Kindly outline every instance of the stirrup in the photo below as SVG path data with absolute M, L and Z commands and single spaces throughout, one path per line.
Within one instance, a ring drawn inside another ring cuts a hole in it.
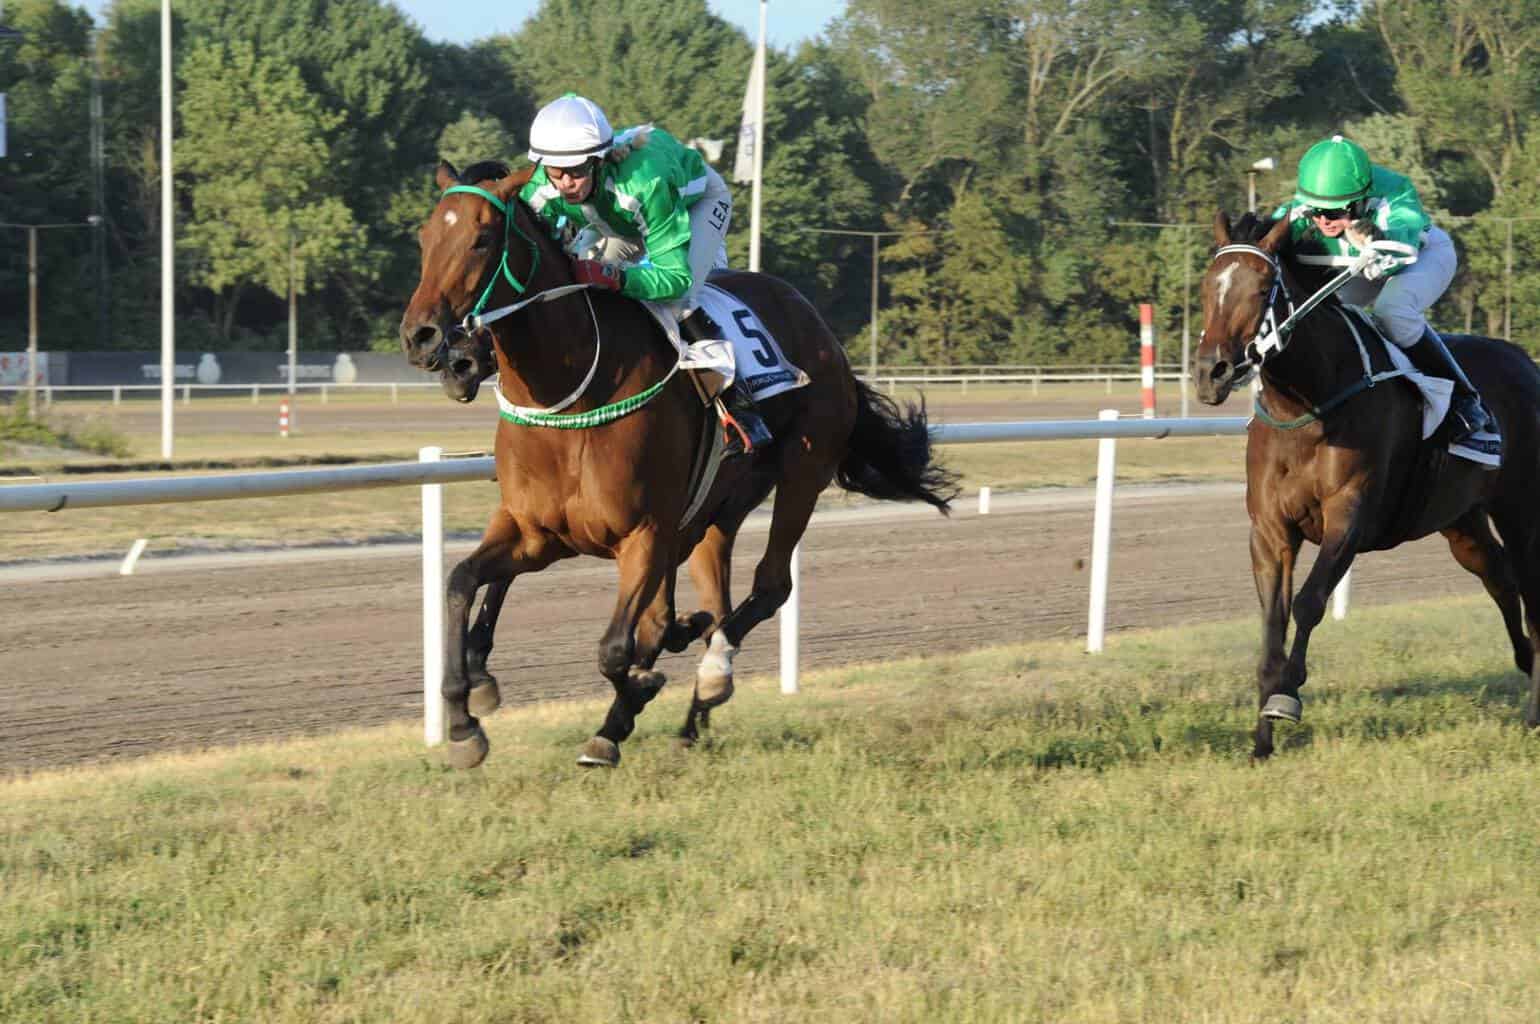
M 730 411 L 728 402 L 718 396 L 717 409 L 724 433 L 724 457 L 746 454 L 753 454 L 773 440 L 773 436 L 759 415 L 750 407 L 741 407 L 736 416 Z M 748 423 L 741 422 L 740 417 Z M 738 400 L 742 402 L 741 394 Z

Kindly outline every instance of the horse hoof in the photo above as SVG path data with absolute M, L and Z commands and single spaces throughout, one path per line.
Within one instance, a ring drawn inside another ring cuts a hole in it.
M 469 691 L 468 702 L 468 707 L 471 714 L 479 718 L 488 716 L 499 708 L 501 704 L 499 687 L 495 679 L 487 676 L 487 681 L 477 684 Z
M 1261 717 L 1276 720 L 1285 721 L 1297 724 L 1301 721 L 1302 713 L 1302 701 L 1297 697 L 1282 693 L 1276 693 L 1269 696 L 1261 712 Z
M 475 768 L 483 762 L 489 750 L 489 743 L 481 727 L 477 725 L 474 734 L 463 740 L 451 740 L 448 745 L 447 753 L 450 766 L 455 769 L 460 770 Z
M 586 767 L 617 767 L 620 760 L 620 751 L 617 744 L 606 738 L 597 735 L 592 737 L 581 747 L 577 760 L 578 765 Z

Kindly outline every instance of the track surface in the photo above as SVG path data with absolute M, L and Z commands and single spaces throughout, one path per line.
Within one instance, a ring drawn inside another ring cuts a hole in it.
M 414 551 L 397 549 L 361 553 L 295 554 L 148 561 L 134 577 L 117 577 L 110 568 L 53 567 L 0 573 L 0 774 L 352 726 L 421 715 L 420 564 Z M 1078 490 L 995 498 L 992 514 L 980 517 L 970 497 L 949 522 L 928 511 L 883 506 L 820 515 L 810 529 L 801 558 L 803 669 L 1084 633 L 1087 601 L 1090 495 Z M 1122 489 L 1115 514 L 1109 630 L 1208 620 L 1254 619 L 1242 489 L 1233 485 Z M 505 609 L 491 663 L 508 703 L 608 693 L 596 670 L 597 644 L 615 597 L 613 564 L 575 559 L 516 582 Z M 1437 537 L 1366 558 L 1355 565 L 1352 597 L 1356 605 L 1471 593 L 1480 586 L 1456 566 Z M 739 679 L 776 672 L 776 625 L 771 621 L 750 637 L 738 662 Z M 740 598 L 764 542 L 763 520 L 754 519 L 741 536 L 734 572 Z M 678 687 L 691 684 L 699 646 L 658 663 Z M 1236 687 L 1250 687 L 1251 665 L 1236 665 Z M 691 608 L 691 587 L 681 583 L 680 608 Z

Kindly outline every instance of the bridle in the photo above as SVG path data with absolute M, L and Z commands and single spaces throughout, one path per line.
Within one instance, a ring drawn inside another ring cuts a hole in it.
M 1268 263 L 1272 277 L 1264 312 L 1257 334 L 1244 345 L 1244 358 L 1232 367 L 1232 380 L 1238 380 L 1264 364 L 1268 358 L 1286 349 L 1294 329 L 1303 318 L 1357 275 L 1374 255 L 1367 248 L 1355 262 L 1303 301 L 1296 305 L 1288 288 L 1278 255 L 1250 243 L 1231 243 L 1219 247 L 1211 258 L 1211 265 L 1223 255 L 1242 254 L 1258 256 Z M 1277 318 L 1280 295 L 1287 314 L 1281 322 Z M 1200 331 L 1200 346 L 1205 332 Z
M 1356 261 L 1296 306 L 1284 278 L 1281 263 L 1276 254 L 1247 243 L 1230 243 L 1217 249 L 1210 263 L 1227 254 L 1246 254 L 1259 256 L 1268 262 L 1273 274 L 1266 307 L 1258 332 L 1244 347 L 1245 358 L 1230 370 L 1230 381 L 1238 381 L 1258 369 L 1273 355 L 1286 349 L 1294 329 L 1303 318 L 1342 287 L 1365 267 L 1374 254 L 1366 248 Z M 1358 326 L 1344 307 L 1337 310 L 1342 316 L 1357 348 L 1362 368 L 1362 376 L 1326 401 L 1309 407 L 1304 414 L 1289 420 L 1279 420 L 1266 411 L 1259 392 L 1254 399 L 1254 416 L 1273 428 L 1293 430 L 1321 420 L 1330 412 L 1355 396 L 1385 380 L 1408 375 L 1405 369 L 1396 369 L 1377 373 L 1373 371 L 1369 354 Z M 1280 296 L 1288 312 L 1281 322 L 1276 319 Z
M 508 203 L 486 189 L 470 185 L 454 185 L 443 190 L 441 197 L 457 193 L 474 194 L 486 200 L 503 214 L 505 229 L 500 260 L 471 309 L 459 321 L 456 327 L 468 336 L 487 329 L 489 325 L 534 303 L 549 301 L 582 291 L 589 311 L 594 333 L 594 356 L 587 373 L 577 388 L 562 400 L 543 408 L 519 406 L 508 399 L 499 382 L 493 387 L 502 418 L 519 425 L 555 427 L 563 429 L 584 429 L 610 422 L 640 408 L 657 396 L 682 365 L 679 359 L 663 379 L 639 394 L 584 413 L 565 414 L 561 412 L 579 399 L 593 381 L 600 361 L 602 342 L 599 321 L 586 283 L 567 284 L 525 295 L 539 270 L 540 247 L 516 225 L 515 212 Z M 508 265 L 510 234 L 516 234 L 531 248 L 532 262 L 527 281 L 521 284 Z M 524 298 L 512 304 L 483 312 L 500 277 Z

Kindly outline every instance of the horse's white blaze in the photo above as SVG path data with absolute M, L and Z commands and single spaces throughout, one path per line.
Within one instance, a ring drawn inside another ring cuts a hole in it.
M 731 678 L 733 672 L 732 665 L 733 658 L 738 649 L 726 641 L 725 636 L 719 631 L 712 635 L 707 652 L 703 657 L 697 672 L 698 678 Z
M 1218 289 L 1217 303 L 1220 307 L 1224 305 L 1228 291 L 1231 285 L 1231 280 L 1238 264 L 1233 263 L 1216 275 L 1216 285 Z
M 458 217 L 454 211 L 446 211 L 443 218 L 446 225 L 453 226 L 457 223 Z

